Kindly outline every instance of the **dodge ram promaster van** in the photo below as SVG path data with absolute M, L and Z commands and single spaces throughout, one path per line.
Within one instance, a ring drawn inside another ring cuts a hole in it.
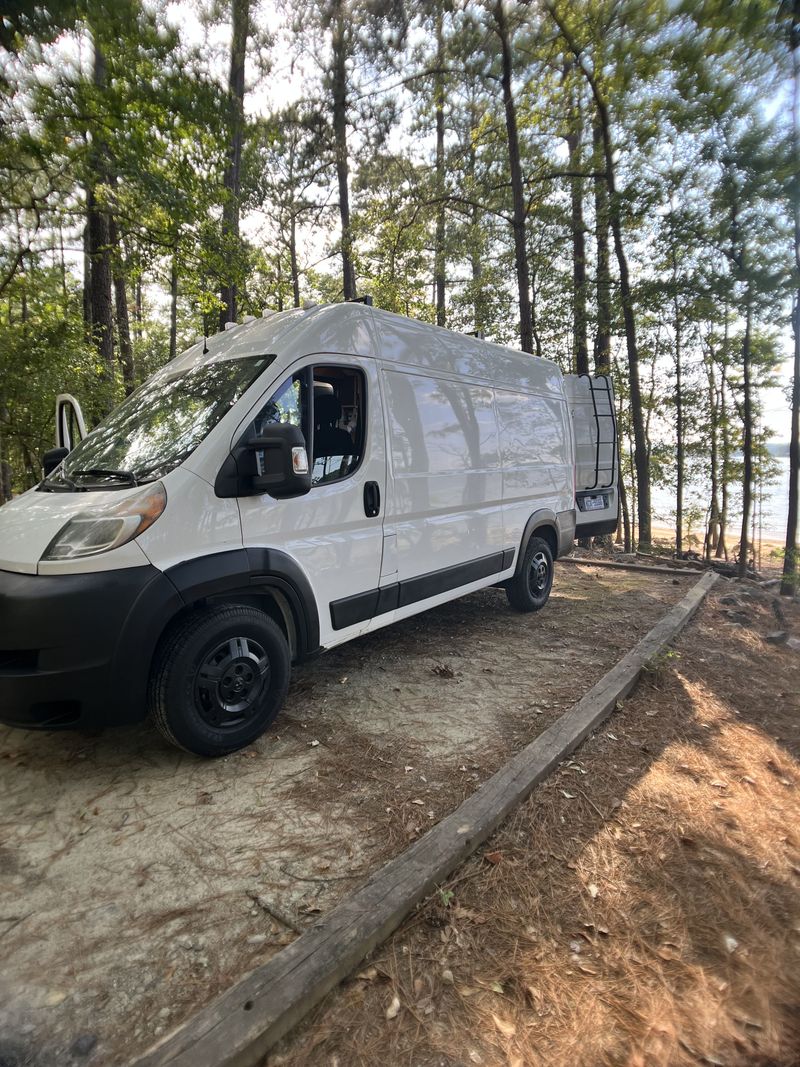
M 154 375 L 84 438 L 81 414 L 70 397 L 59 398 L 58 419 L 63 449 L 47 455 L 42 482 L 0 509 L 0 722 L 25 728 L 83 728 L 138 721 L 149 712 L 168 740 L 205 757 L 229 753 L 255 740 L 276 716 L 287 691 L 291 663 L 485 586 L 502 585 L 514 610 L 529 612 L 543 608 L 551 589 L 554 560 L 580 538 L 614 530 L 618 506 L 614 406 L 608 379 L 564 376 L 554 363 L 356 303 L 289 310 L 252 320 L 198 343 Z

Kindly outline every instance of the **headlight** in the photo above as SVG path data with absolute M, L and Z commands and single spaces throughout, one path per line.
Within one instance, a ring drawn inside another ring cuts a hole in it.
M 143 532 L 154 523 L 164 510 L 167 500 L 166 492 L 162 483 L 158 482 L 146 487 L 143 491 L 116 504 L 110 504 L 77 513 L 64 525 L 50 542 L 42 556 L 42 560 L 62 560 L 80 558 L 108 551 L 125 544 Z

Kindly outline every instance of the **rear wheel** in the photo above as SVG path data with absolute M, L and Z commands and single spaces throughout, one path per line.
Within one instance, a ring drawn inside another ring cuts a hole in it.
M 252 607 L 232 605 L 200 610 L 186 617 L 164 644 L 151 675 L 149 703 L 157 728 L 168 741 L 192 753 L 208 757 L 222 756 L 244 747 L 261 735 L 277 715 L 285 698 L 290 676 L 290 653 L 285 637 L 276 623 L 262 612 Z
M 506 592 L 510 604 L 515 610 L 528 613 L 540 610 L 547 602 L 552 586 L 554 566 L 552 552 L 549 545 L 544 539 L 534 536 L 528 542 L 519 572 L 506 583 Z

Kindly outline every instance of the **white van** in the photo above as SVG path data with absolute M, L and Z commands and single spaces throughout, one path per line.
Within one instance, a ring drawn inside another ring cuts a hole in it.
M 277 714 L 287 691 L 291 665 L 370 631 L 489 585 L 504 585 L 513 609 L 535 612 L 549 599 L 554 559 L 570 550 L 576 536 L 610 532 L 617 523 L 616 457 L 612 398 L 606 378 L 565 378 L 553 363 L 353 302 L 266 315 L 199 342 L 153 376 L 81 441 L 82 417 L 72 397 L 59 397 L 58 422 L 66 447 L 47 455 L 43 482 L 0 509 L 0 722 L 27 728 L 95 727 L 141 720 L 150 711 L 164 736 L 190 752 L 212 757 L 231 752 L 257 739 Z

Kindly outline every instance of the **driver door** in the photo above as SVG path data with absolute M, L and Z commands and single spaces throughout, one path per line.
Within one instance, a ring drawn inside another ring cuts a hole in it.
M 252 421 L 256 434 L 269 422 L 290 422 L 302 428 L 312 465 L 312 489 L 305 495 L 282 500 L 266 495 L 239 498 L 244 547 L 272 547 L 283 551 L 301 566 L 314 592 L 319 617 L 321 645 L 331 647 L 367 630 L 377 602 L 383 547 L 383 522 L 387 467 L 382 407 L 376 364 L 368 358 L 322 355 L 305 358 L 260 404 Z

